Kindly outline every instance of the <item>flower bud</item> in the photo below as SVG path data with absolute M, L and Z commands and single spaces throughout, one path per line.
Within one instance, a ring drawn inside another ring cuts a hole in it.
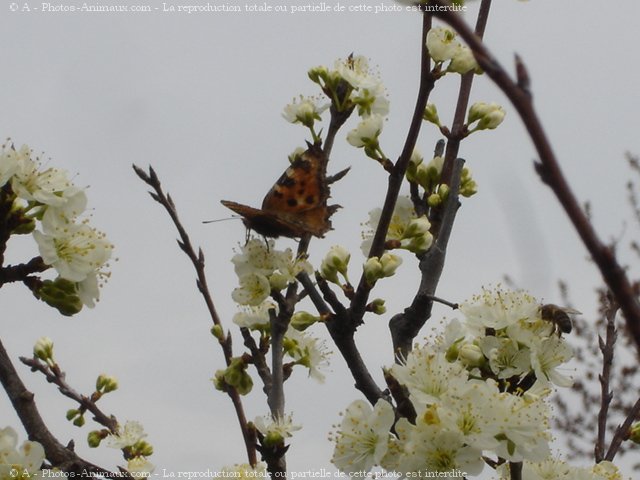
M 225 370 L 220 369 L 215 372 L 215 373 L 213 378 L 211 379 L 213 383 L 216 390 L 222 391 L 226 391 L 227 385 L 224 378 L 225 374 Z
M 46 363 L 51 366 L 54 363 L 53 358 L 53 342 L 50 338 L 46 337 L 42 337 L 37 340 L 34 346 L 33 351 L 35 357 L 38 358 Z
M 328 74 L 328 69 L 324 66 L 319 66 L 312 68 L 308 71 L 308 75 L 312 82 L 316 83 L 321 84 L 320 80 L 326 81 Z
M 478 123 L 472 131 L 488 129 L 494 129 L 501 124 L 504 119 L 506 113 L 502 107 L 495 103 L 488 104 L 484 102 L 477 102 L 470 107 L 468 114 L 468 118 L 467 122 L 469 125 L 477 121 Z
M 428 206 L 433 208 L 438 206 L 442 203 L 442 199 L 438 193 L 433 193 L 427 198 L 427 202 Z
M 253 381 L 247 372 L 247 365 L 241 357 L 237 357 L 232 359 L 231 363 L 224 372 L 224 381 L 229 385 L 235 387 L 238 392 L 242 395 L 248 394 L 251 390 L 253 385 Z
M 411 252 L 416 254 L 420 254 L 426 252 L 431 246 L 433 242 L 433 237 L 430 232 L 426 232 L 425 234 L 418 236 L 412 238 L 407 241 L 403 240 L 402 243 L 401 248 L 405 249 Z
M 472 176 L 469 168 L 464 167 L 462 171 L 461 177 L 460 188 L 460 195 L 461 195 L 467 198 L 477 193 L 477 185 Z
M 382 266 L 382 272 L 384 277 L 388 277 L 394 275 L 398 267 L 402 264 L 402 260 L 399 256 L 389 253 L 384 253 L 380 258 L 380 262 Z
M 145 440 L 139 440 L 133 445 L 131 449 L 131 453 L 136 457 L 142 457 L 140 456 L 147 457 L 153 455 L 153 446 Z
M 321 320 L 321 318 L 313 315 L 305 311 L 301 311 L 295 313 L 291 318 L 290 325 L 294 328 L 299 331 L 303 331 L 315 323 Z
M 62 315 L 71 316 L 81 311 L 83 305 L 77 293 L 77 287 L 76 283 L 59 277 L 53 281 L 51 280 L 44 280 L 41 286 L 35 293 L 37 297 L 49 305 L 57 309 Z
M 80 414 L 79 410 L 75 409 L 69 409 L 66 413 L 66 419 L 70 421 Z
M 112 376 L 101 374 L 96 381 L 96 391 L 104 393 L 108 393 L 117 389 L 118 387 L 118 383 L 116 378 Z
M 320 275 L 328 281 L 340 285 L 340 284 L 337 274 L 340 273 L 348 282 L 347 275 L 347 270 L 350 259 L 350 253 L 343 247 L 339 245 L 336 245 L 331 247 L 331 248 L 323 260 L 320 269 Z
M 459 352 L 459 358 L 466 366 L 471 367 L 477 367 L 481 365 L 484 361 L 484 356 L 479 346 L 472 343 L 466 343 L 460 347 Z
M 103 439 L 106 438 L 107 434 L 103 431 L 90 431 L 87 437 L 87 442 L 90 448 L 97 448 L 100 444 Z
M 427 121 L 441 128 L 441 125 L 437 109 L 436 104 L 428 103 L 423 113 L 423 120 Z
M 464 74 L 470 71 L 479 69 L 477 62 L 470 48 L 469 47 L 460 45 L 455 52 L 450 63 L 447 68 L 447 71 L 462 74 Z
M 412 219 L 409 223 L 403 235 L 403 237 L 407 238 L 412 237 L 421 236 L 430 231 L 431 225 L 426 215 L 422 216 L 414 219 Z
M 637 444 L 640 444 L 640 422 L 637 422 L 631 426 L 629 430 L 629 440 Z
M 377 315 L 383 315 L 387 310 L 385 305 L 385 301 L 384 299 L 376 298 L 369 304 L 369 308 L 368 309 L 372 312 Z
M 372 286 L 376 283 L 378 279 L 382 278 L 383 267 L 378 257 L 370 257 L 366 262 L 364 266 L 364 271 L 365 279 L 368 285 Z
M 434 62 L 444 62 L 452 58 L 460 44 L 455 40 L 456 36 L 456 33 L 446 28 L 440 27 L 435 27 L 430 29 L 426 39 L 426 45 L 430 55 Z
M 418 182 L 417 175 L 417 171 L 419 167 L 423 163 L 423 158 L 421 154 L 417 148 L 414 148 L 408 164 L 407 169 L 405 174 L 408 181 L 413 182 Z
M 222 326 L 218 324 L 217 324 L 213 326 L 212 326 L 210 330 L 212 335 L 217 339 L 222 342 L 224 338 L 224 332 Z

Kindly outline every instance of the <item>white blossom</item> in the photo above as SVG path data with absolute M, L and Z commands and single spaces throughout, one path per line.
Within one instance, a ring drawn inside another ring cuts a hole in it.
M 356 400 L 347 407 L 344 417 L 339 429 L 335 435 L 335 446 L 332 461 L 341 471 L 349 473 L 361 471 L 368 472 L 373 466 L 378 465 L 387 451 L 390 430 L 395 420 L 394 411 L 390 404 L 384 400 L 379 400 L 373 408 L 363 400 Z

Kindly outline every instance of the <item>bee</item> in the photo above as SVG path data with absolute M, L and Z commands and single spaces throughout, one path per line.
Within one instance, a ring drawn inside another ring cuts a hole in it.
M 551 322 L 554 326 L 554 331 L 559 337 L 563 333 L 569 334 L 572 330 L 572 323 L 570 315 L 576 315 L 582 313 L 572 308 L 562 307 L 552 304 L 544 304 L 539 307 L 540 316 L 543 320 Z

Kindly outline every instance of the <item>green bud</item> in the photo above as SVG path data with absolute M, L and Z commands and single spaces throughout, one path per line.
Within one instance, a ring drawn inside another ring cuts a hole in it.
M 484 102 L 477 102 L 470 107 L 468 114 L 467 124 L 470 125 L 478 120 L 478 124 L 470 132 L 487 129 L 494 129 L 501 124 L 504 119 L 506 113 L 502 107 L 495 103 L 488 104 Z
M 114 391 L 118 388 L 118 383 L 116 378 L 112 376 L 101 374 L 96 381 L 96 391 L 104 393 L 108 393 Z
M 407 226 L 402 236 L 404 238 L 409 238 L 414 237 L 421 236 L 430 231 L 431 225 L 426 215 L 416 218 L 412 219 Z
M 77 283 L 59 277 L 54 280 L 44 280 L 39 288 L 34 292 L 37 297 L 49 305 L 55 308 L 62 314 L 66 316 L 71 316 L 81 311 L 83 306 L 82 302 L 77 294 Z
M 376 298 L 370 304 L 370 309 L 374 314 L 379 315 L 383 315 L 387 310 L 385 305 L 385 301 L 384 299 Z
M 315 323 L 321 320 L 320 316 L 315 316 L 305 311 L 300 311 L 302 312 L 297 312 L 292 316 L 290 324 L 294 328 L 299 331 L 303 331 Z
M 442 203 L 442 199 L 438 193 L 433 193 L 427 198 L 427 202 L 428 206 L 433 208 L 438 206 Z
M 403 240 L 401 248 L 402 248 L 416 254 L 421 254 L 427 251 L 431 246 L 433 242 L 433 237 L 430 232 L 426 232 L 424 235 L 418 236 L 412 238 L 407 242 Z
M 439 116 L 435 104 L 429 103 L 425 108 L 423 115 L 423 120 L 430 122 L 439 127 L 441 127 Z
M 328 69 L 324 66 L 319 66 L 312 68 L 308 71 L 308 75 L 312 82 L 316 83 L 321 84 L 320 80 L 322 80 L 326 83 L 328 76 Z
M 267 447 L 273 447 L 282 446 L 284 443 L 284 437 L 279 433 L 275 431 L 271 431 L 266 434 L 262 441 L 262 446 Z
M 222 326 L 218 324 L 216 324 L 210 330 L 213 336 L 220 341 L 224 341 L 224 334 Z
M 640 422 L 637 422 L 631 426 L 629 430 L 629 440 L 637 444 L 640 444 Z
M 66 412 L 66 419 L 70 421 L 76 417 L 80 413 L 79 410 L 75 409 L 71 409 Z
M 417 148 L 414 148 L 408 164 L 407 169 L 405 174 L 408 181 L 418 183 L 417 172 L 419 167 L 423 162 L 423 158 L 421 154 Z
M 216 389 L 217 390 L 222 391 L 226 391 L 226 387 L 227 385 L 224 378 L 225 374 L 225 370 L 220 369 L 216 371 L 212 380 Z
M 366 262 L 364 266 L 364 273 L 365 279 L 368 285 L 371 286 L 375 285 L 378 279 L 382 278 L 383 274 L 382 275 L 383 270 L 382 265 L 378 257 L 370 257 Z
M 103 432 L 101 431 L 92 431 L 88 433 L 87 439 L 88 445 L 92 448 L 97 448 L 105 437 Z
M 85 423 L 85 420 L 83 415 L 78 415 L 74 420 L 72 423 L 76 426 L 78 427 L 82 427 Z
M 443 201 L 446 201 L 447 198 L 450 190 L 449 186 L 445 184 L 441 184 L 438 188 L 438 193 Z
M 477 184 L 473 179 L 470 171 L 466 166 L 462 171 L 460 189 L 460 195 L 461 195 L 467 198 L 477 193 Z
M 53 363 L 53 342 L 50 338 L 46 337 L 42 337 L 37 340 L 34 346 L 33 351 L 35 357 L 49 364 Z
M 153 455 L 153 446 L 145 440 L 138 440 L 132 447 L 131 452 L 134 457 L 141 456 L 147 457 Z
M 242 395 L 248 394 L 251 390 L 253 385 L 253 381 L 246 371 L 248 366 L 241 357 L 237 357 L 232 359 L 231 363 L 224 372 L 224 381 L 229 385 L 235 387 L 238 392 Z
M 320 269 L 320 275 L 328 281 L 340 285 L 338 277 L 339 272 L 345 279 L 348 282 L 347 274 L 348 264 L 350 260 L 350 253 L 343 247 L 339 245 L 333 245 L 323 260 Z

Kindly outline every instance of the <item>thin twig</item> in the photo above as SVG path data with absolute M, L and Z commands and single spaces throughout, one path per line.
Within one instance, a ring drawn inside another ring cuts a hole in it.
M 116 474 L 93 464 L 81 458 L 70 448 L 66 447 L 59 442 L 49 430 L 41 417 L 34 400 L 34 395 L 25 386 L 14 367 L 1 341 L 0 342 L 0 380 L 15 410 L 31 440 L 40 443 L 44 448 L 46 457 L 52 465 L 65 472 L 75 472 L 80 475 L 82 471 L 95 473 L 106 478 L 115 478 Z
M 57 385 L 59 390 L 62 394 L 78 403 L 83 411 L 90 411 L 93 415 L 93 419 L 98 423 L 106 427 L 113 433 L 117 433 L 118 422 L 115 417 L 107 415 L 98 407 L 93 398 L 82 395 L 73 388 L 66 382 L 64 372 L 62 372 L 56 364 L 56 368 L 49 368 L 48 365 L 36 358 L 32 358 L 20 357 L 20 361 L 31 368 L 32 370 L 41 372 L 50 383 Z
M 633 422 L 637 420 L 640 413 L 640 397 L 631 409 L 622 425 L 618 426 L 615 432 L 604 460 L 608 461 L 612 461 L 617 453 L 623 441 L 628 438 L 629 430 Z
M 205 257 L 202 249 L 195 250 L 185 229 L 182 225 L 172 199 L 169 195 L 164 193 L 159 179 L 153 168 L 149 167 L 148 174 L 138 166 L 133 165 L 134 172 L 155 191 L 149 192 L 152 198 L 163 206 L 171 218 L 179 234 L 178 244 L 191 261 L 196 272 L 197 279 L 196 284 L 205 301 L 211 318 L 215 326 L 219 327 L 220 331 L 218 340 L 222 348 L 227 367 L 231 364 L 233 357 L 231 335 L 225 333 L 208 287 L 205 270 Z M 248 460 L 251 465 L 256 465 L 257 459 L 254 436 L 250 430 L 240 395 L 236 388 L 228 385 L 226 391 L 232 401 L 241 430 L 247 453 Z
M 598 422 L 597 439 L 594 452 L 596 464 L 600 462 L 604 459 L 605 439 L 609 406 L 613 398 L 613 394 L 610 390 L 610 378 L 614 355 L 614 348 L 617 337 L 617 332 L 615 326 L 615 319 L 617 310 L 617 306 L 610 302 L 607 309 L 606 316 L 606 341 L 603 340 L 601 336 L 598 336 L 599 342 L 599 347 L 602 353 L 603 359 L 602 372 L 599 376 L 599 380 L 601 385 L 601 401 L 600 410 L 598 414 Z

